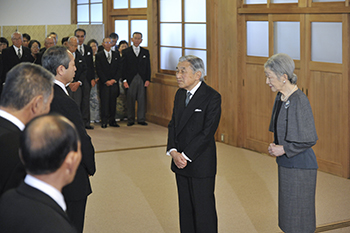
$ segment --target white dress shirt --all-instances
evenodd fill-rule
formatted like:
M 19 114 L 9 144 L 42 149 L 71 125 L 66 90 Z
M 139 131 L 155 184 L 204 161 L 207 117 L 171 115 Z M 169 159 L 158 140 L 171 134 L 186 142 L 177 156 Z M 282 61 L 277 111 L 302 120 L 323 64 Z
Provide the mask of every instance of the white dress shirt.
M 65 212 L 67 208 L 64 200 L 64 198 L 61 192 L 52 186 L 28 174 L 27 174 L 24 180 L 25 183 L 30 186 L 37 189 L 46 194 L 54 200 Z
M 133 50 L 136 56 L 138 57 L 140 52 L 140 46 L 136 47 L 133 45 L 132 46 Z
M 22 131 L 24 130 L 25 126 L 20 120 L 11 114 L 3 110 L 0 110 L 0 116 L 7 120 L 11 122 L 15 125 Z

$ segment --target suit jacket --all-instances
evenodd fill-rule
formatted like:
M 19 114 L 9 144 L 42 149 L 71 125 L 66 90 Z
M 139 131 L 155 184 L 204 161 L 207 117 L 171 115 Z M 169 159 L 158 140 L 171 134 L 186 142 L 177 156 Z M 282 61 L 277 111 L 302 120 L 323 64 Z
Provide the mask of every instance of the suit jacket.
M 6 191 L 12 188 L 17 187 L 24 178 L 26 174 L 25 170 L 20 160 L 19 155 L 19 141 L 21 133 L 22 133 L 18 127 L 11 122 L 1 117 L 0 118 L 0 179 L 0 196 Z
M 87 70 L 86 77 L 86 81 L 89 83 L 91 83 L 91 80 L 95 78 L 95 72 L 93 60 L 93 55 L 92 48 L 90 46 L 83 44 L 84 50 L 84 54 L 83 56 L 85 60 Z
M 150 57 L 149 52 L 148 50 L 141 47 L 140 48 L 139 56 L 137 58 L 133 50 L 132 46 L 123 50 L 122 53 L 123 60 L 122 64 L 122 77 L 127 80 L 129 87 L 135 75 L 138 74 L 140 75 L 144 82 L 149 81 L 150 81 L 151 74 L 150 63 Z
M 191 99 L 187 107 L 185 107 L 186 91 L 185 89 L 179 89 L 175 96 L 172 118 L 168 126 L 168 138 L 167 151 L 173 148 L 177 149 L 178 152 L 183 153 L 193 161 L 188 163 L 184 169 L 178 169 L 172 160 L 171 170 L 178 174 L 189 177 L 202 178 L 213 176 L 216 174 L 216 146 L 214 137 L 219 123 L 221 112 L 221 95 L 203 82 L 202 83 Z
M 76 233 L 75 229 L 71 223 L 67 215 L 59 205 L 50 197 L 44 193 L 22 182 L 17 189 L 13 189 L 3 195 L 0 201 L 0 226 L 1 232 L 12 233 L 28 233 L 26 232 L 45 233 L 49 232 L 52 233 Z
M 3 70 L 2 78 L 2 82 L 5 82 L 6 78 L 6 75 L 13 67 L 22 62 L 28 62 L 32 63 L 34 62 L 34 58 L 32 57 L 30 49 L 26 47 L 22 46 L 22 55 L 21 59 L 19 59 L 15 50 L 13 46 L 11 46 L 2 50 Z
M 119 52 L 116 52 L 112 51 L 112 56 L 111 63 L 108 63 L 108 61 L 104 51 L 103 51 L 96 53 L 95 61 L 96 71 L 99 78 L 100 88 L 104 85 L 105 85 L 105 82 L 114 79 L 118 82 L 121 76 L 121 58 Z M 118 94 L 119 92 L 119 85 L 117 82 L 118 90 Z
M 83 84 L 86 80 L 87 70 L 87 66 L 84 58 L 79 51 L 76 51 L 75 54 L 75 63 L 76 69 L 74 78 L 74 82 L 81 81 Z
M 81 142 L 82 158 L 81 164 L 79 165 L 74 181 L 70 184 L 63 188 L 63 193 L 66 200 L 71 201 L 76 201 L 81 200 L 86 197 L 92 192 L 90 182 L 88 175 L 93 175 L 96 170 L 95 165 L 94 148 L 92 144 L 90 136 L 86 132 L 82 118 L 80 110 L 78 106 L 75 101 L 64 92 L 61 87 L 56 84 L 54 86 L 54 97 L 52 101 L 51 106 L 50 112 L 58 113 L 64 116 L 70 120 L 75 126 L 80 137 Z

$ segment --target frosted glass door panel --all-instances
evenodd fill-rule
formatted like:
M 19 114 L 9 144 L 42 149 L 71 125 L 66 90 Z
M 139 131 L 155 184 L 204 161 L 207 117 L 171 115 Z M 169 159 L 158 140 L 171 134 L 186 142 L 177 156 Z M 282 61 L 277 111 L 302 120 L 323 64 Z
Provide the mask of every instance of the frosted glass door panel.
M 268 57 L 269 53 L 268 36 L 268 22 L 266 21 L 247 21 L 247 55 L 249 56 L 253 56 Z
M 267 4 L 267 0 L 245 0 L 245 4 Z
M 204 63 L 205 71 L 207 67 L 207 52 L 202 50 L 194 50 L 186 49 L 185 51 L 185 55 L 193 55 L 198 57 L 202 59 Z
M 181 47 L 182 45 L 182 25 L 180 24 L 160 23 L 160 44 L 163 46 L 177 46 Z
M 88 4 L 89 2 L 89 0 L 77 0 L 77 4 Z
M 142 33 L 142 37 L 143 41 L 142 40 L 141 46 L 146 47 L 148 46 L 148 33 L 147 20 L 131 20 L 131 37 L 134 32 L 140 32 Z
M 114 9 L 123 9 L 128 8 L 128 0 L 116 0 L 112 1 L 114 2 Z
M 313 2 L 345 2 L 345 0 L 313 0 Z
M 182 18 L 181 7 L 182 7 L 181 0 L 160 0 L 160 22 L 181 22 Z
M 336 63 L 342 63 L 342 23 L 332 22 L 311 22 L 311 60 L 314 61 Z
M 185 0 L 185 22 L 206 22 L 206 0 Z
M 88 24 L 89 20 L 89 6 L 87 5 L 78 5 L 77 8 L 77 21 L 80 22 L 87 22 Z
M 147 8 L 147 0 L 130 0 L 131 9 L 132 8 Z
M 103 10 L 102 9 L 102 3 L 100 4 L 91 4 L 91 22 L 94 23 L 102 23 L 103 19 L 102 14 Z
M 300 23 L 298 22 L 274 22 L 274 53 L 284 53 L 288 54 L 291 58 L 298 60 L 300 60 Z
M 102 3 L 104 1 L 102 0 L 90 0 L 90 3 Z
M 185 24 L 185 47 L 197 48 L 206 49 L 206 25 L 204 24 Z
M 182 56 L 182 49 L 178 48 L 171 48 L 161 47 L 160 50 L 161 63 L 160 65 L 161 69 L 170 70 L 175 70 L 178 63 L 179 58 Z
M 128 20 L 115 20 L 115 31 L 118 35 L 119 36 L 119 40 L 117 41 L 125 40 L 129 42 L 130 39 L 128 34 L 129 32 L 129 27 Z

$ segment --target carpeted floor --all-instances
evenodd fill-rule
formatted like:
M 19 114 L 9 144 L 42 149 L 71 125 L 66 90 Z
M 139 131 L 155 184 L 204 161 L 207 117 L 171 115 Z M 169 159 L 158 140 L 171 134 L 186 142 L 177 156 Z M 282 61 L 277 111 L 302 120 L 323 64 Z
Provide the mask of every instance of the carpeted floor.
M 87 131 L 92 138 L 96 152 L 97 173 L 91 179 L 93 194 L 89 196 L 86 213 L 85 228 L 84 233 L 179 233 L 178 218 L 177 193 L 174 175 L 170 170 L 170 157 L 165 155 L 167 136 L 167 128 L 152 124 L 147 126 L 135 125 L 131 127 L 127 127 L 125 122 L 120 122 L 121 128 L 110 127 L 103 129 L 95 123 L 95 129 Z M 278 226 L 277 205 L 277 166 L 274 159 L 266 155 L 231 146 L 221 143 L 217 143 L 218 151 L 218 172 L 216 180 L 216 199 L 220 233 L 274 233 L 281 232 Z M 316 203 L 318 232 L 342 233 L 350 232 L 349 222 L 350 218 L 350 180 L 324 173 L 318 172 Z

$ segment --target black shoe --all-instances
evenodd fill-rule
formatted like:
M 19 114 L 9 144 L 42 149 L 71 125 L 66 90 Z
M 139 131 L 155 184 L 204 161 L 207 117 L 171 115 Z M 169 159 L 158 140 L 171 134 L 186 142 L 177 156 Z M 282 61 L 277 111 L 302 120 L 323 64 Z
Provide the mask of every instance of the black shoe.
M 101 127 L 103 128 L 107 128 L 107 124 L 102 124 Z
M 128 121 L 127 126 L 131 126 L 134 125 L 134 122 L 129 122 Z
M 147 126 L 149 124 L 145 122 L 138 122 L 138 124 L 145 126 Z
M 91 129 L 90 130 L 94 129 L 94 127 L 90 125 L 84 127 L 87 129 Z
M 120 125 L 115 122 L 113 123 L 108 124 L 112 127 L 120 127 Z

